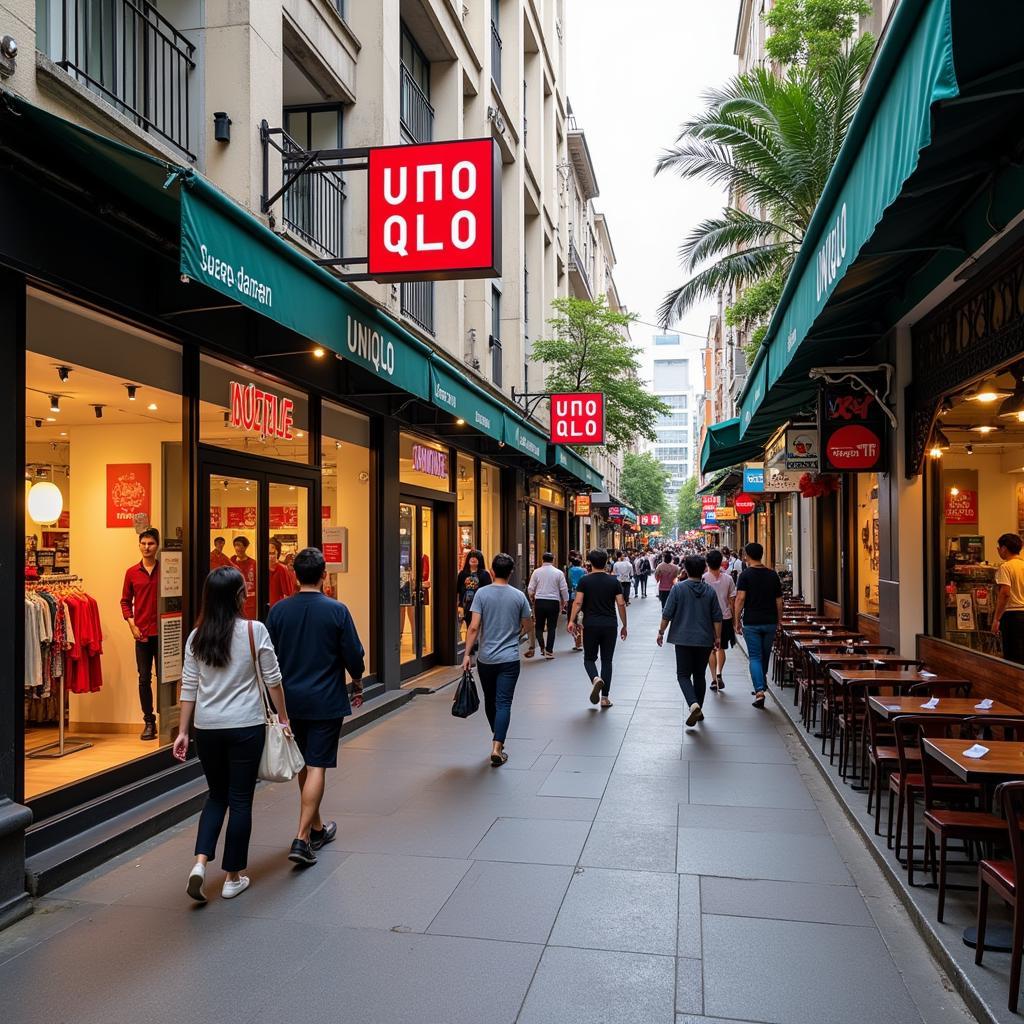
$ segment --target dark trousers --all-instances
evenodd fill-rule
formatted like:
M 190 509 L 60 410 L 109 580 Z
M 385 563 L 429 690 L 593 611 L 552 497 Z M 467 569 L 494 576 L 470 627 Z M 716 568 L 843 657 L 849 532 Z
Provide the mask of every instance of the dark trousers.
M 670 590 L 659 590 L 658 594 L 660 603 L 662 608 L 664 608 L 668 598 Z
M 560 601 L 553 599 L 536 599 L 534 603 L 534 610 L 536 626 L 536 640 L 537 646 L 549 652 L 553 650 L 561 605 Z M 547 635 L 545 646 L 545 631 Z
M 695 703 L 702 706 L 706 695 L 706 671 L 712 648 L 680 645 L 675 645 L 675 651 L 678 683 L 688 705 Z
M 598 676 L 603 680 L 602 696 L 609 696 L 612 677 L 612 664 L 619 629 L 614 625 L 600 626 L 588 626 L 584 619 L 583 638 L 583 662 L 588 677 L 591 681 Z M 600 655 L 600 672 L 597 665 L 598 655 Z
M 142 641 L 136 641 L 135 646 L 136 661 L 138 673 L 140 706 L 146 723 L 155 723 L 153 690 L 152 679 L 153 675 L 152 668 L 158 656 L 159 646 L 159 636 L 151 636 Z
M 638 589 L 641 596 L 645 598 L 647 590 L 648 575 L 643 575 L 636 578 L 635 582 L 638 584 Z
M 1000 620 L 1000 633 L 1002 641 L 1003 658 L 1024 665 L 1024 612 L 1018 611 L 1009 611 L 1004 613 Z
M 259 764 L 265 741 L 265 725 L 219 729 L 195 729 L 197 751 L 209 788 L 209 793 L 200 816 L 195 852 L 214 859 L 218 838 L 227 815 L 227 823 L 222 867 L 227 872 L 240 871 L 246 867 L 252 823 L 252 808 Z
M 489 664 L 477 662 L 477 667 L 484 698 L 485 713 L 493 734 L 494 740 L 503 744 L 506 738 L 510 722 L 510 714 L 516 685 L 520 673 L 521 663 L 517 661 Z
M 624 598 L 624 600 L 627 605 L 630 603 L 631 589 L 631 582 L 628 580 L 620 584 Z

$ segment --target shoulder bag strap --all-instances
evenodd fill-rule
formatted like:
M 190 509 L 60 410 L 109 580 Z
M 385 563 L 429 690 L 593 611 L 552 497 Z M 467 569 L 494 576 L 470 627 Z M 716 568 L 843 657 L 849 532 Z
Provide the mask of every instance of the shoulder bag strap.
M 255 643 L 253 621 L 247 619 L 247 629 L 250 651 L 254 665 L 257 684 L 267 722 L 272 724 L 273 720 L 269 696 L 262 672 Z

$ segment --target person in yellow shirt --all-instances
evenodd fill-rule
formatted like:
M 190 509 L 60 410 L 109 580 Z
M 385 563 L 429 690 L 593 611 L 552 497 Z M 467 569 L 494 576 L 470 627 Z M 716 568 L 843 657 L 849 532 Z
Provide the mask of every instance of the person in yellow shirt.
M 1004 658 L 1024 665 L 1024 558 L 1021 554 L 1024 542 L 1018 534 L 1006 533 L 999 537 L 997 543 L 999 555 L 1003 560 L 996 573 L 997 595 L 995 612 L 991 628 L 994 634 L 1001 636 Z

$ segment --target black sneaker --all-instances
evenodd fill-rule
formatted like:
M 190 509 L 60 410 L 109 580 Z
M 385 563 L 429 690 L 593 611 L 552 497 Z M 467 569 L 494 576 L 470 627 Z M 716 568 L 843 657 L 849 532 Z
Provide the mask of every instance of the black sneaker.
M 294 863 L 306 866 L 314 865 L 318 860 L 309 842 L 296 838 L 292 843 L 288 857 L 288 859 Z
M 310 830 L 310 840 L 309 845 L 313 851 L 318 851 L 328 844 L 335 840 L 337 833 L 337 824 L 334 820 L 325 824 L 322 830 Z
M 145 722 L 144 729 L 140 737 L 141 740 L 148 741 L 157 739 L 157 732 L 155 722 Z

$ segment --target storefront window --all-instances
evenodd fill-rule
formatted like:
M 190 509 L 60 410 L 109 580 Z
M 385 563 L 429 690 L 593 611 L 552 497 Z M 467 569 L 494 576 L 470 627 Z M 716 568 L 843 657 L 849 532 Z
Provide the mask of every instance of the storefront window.
M 788 584 L 792 588 L 795 565 L 795 535 L 794 512 L 796 499 L 791 494 L 780 495 L 774 506 L 775 518 L 775 533 L 777 553 L 776 568 L 782 578 L 784 590 Z
M 467 553 L 479 545 L 476 508 L 475 464 L 473 458 L 461 454 L 457 456 L 456 479 L 458 530 L 457 560 L 456 571 L 461 570 Z
M 322 409 L 322 545 L 328 568 L 327 591 L 348 607 L 364 647 L 368 672 L 373 671 L 370 626 L 371 589 L 376 576 L 370 530 L 372 485 L 368 419 L 326 402 Z
M 400 436 L 400 483 L 439 491 L 450 492 L 450 465 L 449 450 L 443 446 L 403 432 Z
M 859 613 L 874 616 L 879 615 L 879 558 L 880 554 L 878 496 L 878 474 L 857 474 L 856 495 L 857 504 L 856 515 L 857 537 L 857 578 L 858 588 L 857 607 Z
M 559 508 L 565 508 L 565 497 L 563 491 L 547 485 L 542 484 L 535 487 L 535 493 L 538 500 L 546 504 L 555 506 Z
M 30 800 L 167 746 L 176 725 L 183 633 L 181 610 L 188 561 L 182 550 L 183 492 L 181 357 L 178 348 L 130 326 L 38 292 L 29 292 L 26 353 L 25 694 L 25 797 Z M 151 526 L 159 531 L 160 542 L 144 562 L 140 534 Z
M 310 443 L 308 435 L 309 403 L 305 395 L 247 370 L 203 356 L 200 369 L 200 440 L 206 444 L 259 456 L 306 464 L 310 462 Z
M 480 532 L 479 545 L 485 556 L 485 562 L 489 565 L 490 561 L 501 549 L 501 497 L 500 468 L 486 463 L 480 463 L 481 482 L 480 487 Z

